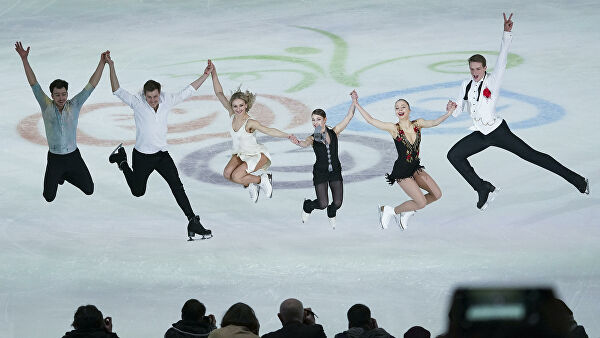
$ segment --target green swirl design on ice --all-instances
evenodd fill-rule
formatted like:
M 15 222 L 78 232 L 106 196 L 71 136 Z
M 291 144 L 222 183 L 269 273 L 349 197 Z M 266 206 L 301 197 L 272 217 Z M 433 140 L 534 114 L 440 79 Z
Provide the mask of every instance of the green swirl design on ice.
M 315 28 L 303 26 L 292 26 L 301 29 L 316 33 L 329 39 L 333 46 L 331 60 L 326 68 L 302 56 L 311 56 L 321 54 L 322 50 L 314 47 L 302 46 L 288 47 L 284 51 L 295 56 L 283 55 L 263 55 L 265 54 L 235 56 L 215 58 L 213 60 L 217 61 L 238 60 L 267 61 L 270 67 L 275 63 L 284 63 L 297 66 L 293 68 L 270 68 L 238 72 L 219 72 L 219 74 L 233 80 L 257 80 L 270 73 L 285 73 L 298 75 L 300 79 L 297 83 L 285 90 L 286 93 L 298 92 L 315 84 L 319 78 L 329 77 L 340 84 L 350 87 L 360 87 L 360 76 L 364 73 L 380 66 L 399 61 L 417 58 L 461 55 L 460 59 L 441 60 L 427 65 L 428 69 L 435 72 L 453 74 L 466 74 L 466 59 L 473 54 L 498 55 L 498 51 L 485 51 L 477 50 L 418 54 L 398 57 L 384 60 L 368 65 L 353 72 L 348 72 L 346 68 L 349 52 L 349 47 L 347 42 L 339 36 L 327 31 Z M 509 53 L 507 63 L 507 68 L 517 67 L 525 60 L 517 54 Z M 162 67 L 168 67 L 196 63 L 203 63 L 207 61 L 203 59 L 171 64 Z M 189 73 L 187 74 L 167 74 L 172 77 L 196 77 L 198 73 Z M 295 68 L 300 65 L 300 69 Z

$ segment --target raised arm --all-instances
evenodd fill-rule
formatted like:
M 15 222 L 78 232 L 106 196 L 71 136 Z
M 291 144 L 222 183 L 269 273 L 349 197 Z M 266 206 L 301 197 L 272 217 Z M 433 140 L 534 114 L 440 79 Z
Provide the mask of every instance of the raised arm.
M 28 61 L 28 56 L 30 49 L 29 45 L 26 50 L 23 47 L 21 42 L 17 41 L 15 44 L 15 49 L 21 58 L 24 68 L 27 79 L 30 85 L 32 86 L 37 83 L 37 80 L 33 71 Z
M 344 119 L 333 128 L 334 132 L 339 135 L 347 126 L 353 117 L 354 116 L 355 108 L 356 108 L 354 99 L 349 108 L 349 110 L 347 114 Z M 353 95 L 351 94 L 356 92 L 354 90 L 350 95 Z
M 353 91 L 351 95 L 352 97 L 354 106 L 357 108 L 367 123 L 368 123 L 379 129 L 389 132 L 392 136 L 396 136 L 397 130 L 396 132 L 396 127 L 393 123 L 387 122 L 383 122 L 379 120 L 372 117 L 358 102 L 358 96 L 356 92 L 357 91 Z
M 107 62 L 106 54 L 110 52 L 108 51 L 101 53 L 100 61 L 95 71 L 92 75 L 89 81 L 90 84 L 95 88 L 98 84 L 100 80 L 104 67 Z
M 233 115 L 234 113 L 232 108 L 227 97 L 223 94 L 223 89 L 220 83 L 217 75 L 216 68 L 210 59 L 208 64 L 212 66 L 211 73 L 213 85 L 213 87 L 215 94 L 221 103 L 224 107 L 229 113 L 229 116 Z
M 504 21 L 504 29 L 500 49 L 493 72 L 490 75 L 490 90 L 492 90 L 492 95 L 497 98 L 506 68 L 508 59 L 508 52 L 512 39 L 512 29 L 513 25 L 512 16 L 512 12 L 507 20 L 506 15 L 507 14 L 503 13 Z
M 451 101 L 449 101 L 446 108 L 446 114 L 443 115 L 434 120 L 417 119 L 416 124 L 421 128 L 427 128 L 434 127 L 440 124 L 444 121 L 451 115 L 452 115 L 457 106 L 457 104 Z
M 211 60 L 208 60 L 208 64 L 205 69 L 203 75 L 201 76 L 190 84 L 195 90 L 199 90 L 198 89 L 203 83 L 210 74 L 211 74 L 213 67 Z
M 111 57 L 110 55 L 110 51 L 107 51 L 105 55 L 106 59 L 106 61 L 109 65 L 110 72 L 110 76 L 111 88 L 113 93 L 117 91 L 120 87 L 118 79 L 115 71 L 114 62 Z

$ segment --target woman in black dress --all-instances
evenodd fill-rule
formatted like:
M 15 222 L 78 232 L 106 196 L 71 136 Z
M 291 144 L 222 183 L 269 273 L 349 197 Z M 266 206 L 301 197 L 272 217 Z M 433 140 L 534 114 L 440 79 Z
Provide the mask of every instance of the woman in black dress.
M 316 161 L 313 167 L 313 183 L 315 187 L 317 199 L 313 200 L 305 199 L 301 217 L 302 223 L 306 222 L 311 212 L 315 209 L 323 209 L 327 208 L 327 213 L 331 227 L 335 230 L 336 218 L 336 211 L 341 207 L 343 198 L 343 181 L 341 173 L 341 164 L 338 157 L 338 136 L 346 127 L 354 115 L 355 107 L 354 103 L 350 106 L 347 116 L 338 124 L 332 128 L 326 126 L 326 113 L 321 109 L 315 109 L 311 115 L 312 124 L 315 129 L 314 134 L 310 136 L 305 140 L 296 142 L 298 146 L 305 147 L 312 146 L 316 156 Z M 332 203 L 328 205 L 328 186 L 332 193 Z
M 398 225 L 403 229 L 407 228 L 408 220 L 416 211 L 441 198 L 441 190 L 432 177 L 425 172 L 419 158 L 419 149 L 421 138 L 421 128 L 427 128 L 437 126 L 449 117 L 454 110 L 451 106 L 447 106 L 447 113 L 434 120 L 425 120 L 421 118 L 411 121 L 409 117 L 410 113 L 410 105 L 405 99 L 398 99 L 395 104 L 395 112 L 398 119 L 398 123 L 383 122 L 374 118 L 358 104 L 358 94 L 354 90 L 351 94 L 353 103 L 367 122 L 377 128 L 389 132 L 393 138 L 398 154 L 398 158 L 395 162 L 391 174 L 386 174 L 387 181 L 392 186 L 396 181 L 404 191 L 411 199 L 395 207 L 387 206 L 379 206 L 381 228 L 387 228 L 393 216 L 399 215 Z M 421 189 L 428 193 L 424 195 Z

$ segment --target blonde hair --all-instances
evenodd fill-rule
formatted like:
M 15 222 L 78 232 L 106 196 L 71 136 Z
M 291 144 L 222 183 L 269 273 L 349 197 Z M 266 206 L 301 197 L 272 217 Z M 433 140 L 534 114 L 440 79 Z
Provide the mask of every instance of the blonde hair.
M 233 92 L 229 100 L 230 107 L 235 99 L 239 99 L 243 100 L 246 104 L 247 105 L 246 110 L 247 113 L 250 110 L 254 103 L 256 99 L 256 95 L 253 93 L 247 90 L 246 91 L 242 91 L 240 87 L 238 87 L 235 92 Z

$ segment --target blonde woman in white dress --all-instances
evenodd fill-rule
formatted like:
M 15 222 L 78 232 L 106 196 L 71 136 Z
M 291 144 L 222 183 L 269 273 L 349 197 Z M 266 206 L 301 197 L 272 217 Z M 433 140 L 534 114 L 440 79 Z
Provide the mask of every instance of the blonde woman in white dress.
M 233 143 L 232 155 L 223 172 L 223 176 L 228 180 L 248 188 L 251 200 L 257 202 L 260 190 L 268 197 L 272 197 L 272 174 L 265 171 L 271 166 L 271 157 L 266 147 L 256 141 L 255 131 L 259 131 L 270 136 L 289 139 L 292 143 L 296 143 L 297 139 L 294 135 L 286 133 L 277 129 L 264 126 L 259 122 L 251 117 L 248 113 L 255 100 L 255 95 L 248 91 L 243 92 L 239 89 L 228 99 L 224 94 L 213 63 L 209 60 L 209 64 L 213 66 L 211 74 L 215 94 L 221 103 L 229 113 L 232 128 L 230 132 Z

